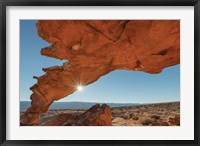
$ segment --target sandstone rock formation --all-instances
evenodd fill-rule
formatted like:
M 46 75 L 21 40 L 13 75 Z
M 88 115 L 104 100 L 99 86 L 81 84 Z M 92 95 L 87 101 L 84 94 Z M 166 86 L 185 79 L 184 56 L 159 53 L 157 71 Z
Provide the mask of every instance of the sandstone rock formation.
M 180 124 L 180 115 L 174 115 L 176 116 L 169 117 L 168 123 L 169 121 L 170 125 L 175 125 L 179 126 Z
M 158 124 L 160 126 L 169 126 L 168 122 L 162 122 Z M 156 126 L 157 126 L 158 125 L 156 125 Z
M 96 104 L 88 110 L 82 114 L 78 115 L 74 114 L 61 114 L 57 116 L 53 119 L 46 123 L 40 125 L 43 126 L 110 126 L 112 125 L 111 116 L 111 110 L 109 106 L 105 104 L 104 103 L 101 107 L 99 104 Z
M 163 68 L 170 66 L 175 65 L 180 63 L 180 20 L 130 20 L 132 21 L 124 20 L 78 20 L 74 21 L 58 20 L 41 20 L 37 23 L 38 35 L 41 37 L 52 45 L 42 49 L 41 54 L 46 56 L 64 60 L 68 60 L 61 66 L 55 66 L 42 69 L 47 73 L 40 77 L 34 77 L 37 79 L 37 83 L 30 88 L 34 92 L 31 96 L 31 106 L 21 118 L 21 124 L 33 124 L 38 120 L 40 113 L 47 111 L 49 106 L 55 101 L 67 96 L 75 91 L 77 85 L 81 85 L 85 86 L 94 82 L 102 76 L 107 74 L 112 71 L 121 69 L 125 70 L 142 71 L 153 74 L 161 72 Z

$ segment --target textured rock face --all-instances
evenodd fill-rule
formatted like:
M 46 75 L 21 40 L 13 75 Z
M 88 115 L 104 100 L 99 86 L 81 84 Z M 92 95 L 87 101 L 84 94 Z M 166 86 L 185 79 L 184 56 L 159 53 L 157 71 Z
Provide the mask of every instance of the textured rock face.
M 46 123 L 42 124 L 42 126 L 110 126 L 112 125 L 111 116 L 111 110 L 109 106 L 105 104 L 101 106 L 98 104 L 96 104 L 84 113 L 80 115 L 67 114 L 63 114 L 59 115 L 53 119 Z
M 45 21 L 43 20 L 38 22 L 37 27 L 39 36 L 41 37 L 52 45 L 41 50 L 41 54 L 50 57 L 67 60 L 62 66 L 55 66 L 43 69 L 46 74 L 40 77 L 34 77 L 37 79 L 37 83 L 30 89 L 34 92 L 31 96 L 32 101 L 31 106 L 21 118 L 21 124 L 34 124 L 38 119 L 40 113 L 47 111 L 51 103 L 73 93 L 76 89 L 76 85 L 87 85 L 96 81 L 102 76 L 107 74 L 111 71 L 120 69 L 138 71 L 142 71 L 153 74 L 161 72 L 163 68 L 170 66 L 175 65 L 180 63 L 180 20 L 133 20 L 129 21 L 125 20 L 109 21 L 90 20 L 82 21 L 84 20 L 70 21 L 62 20 L 51 21 L 53 20 Z
M 180 123 L 180 115 L 175 115 L 177 116 L 169 117 L 169 118 L 168 122 L 172 125 L 178 125 L 179 127 Z
M 77 125 L 82 126 L 111 126 L 112 124 L 111 116 L 112 116 L 110 107 L 108 105 L 104 104 L 101 106 L 98 104 L 95 105 L 79 117 L 79 119 L 77 123 Z M 67 125 L 67 123 L 64 124 Z

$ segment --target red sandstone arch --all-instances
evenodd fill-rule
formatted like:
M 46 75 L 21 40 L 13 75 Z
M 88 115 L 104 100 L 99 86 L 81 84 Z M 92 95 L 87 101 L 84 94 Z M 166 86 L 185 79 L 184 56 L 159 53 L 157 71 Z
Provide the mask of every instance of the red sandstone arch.
M 47 111 L 49 106 L 56 100 L 58 100 L 72 93 L 76 90 L 75 86 L 78 84 L 86 85 L 94 82 L 102 76 L 107 74 L 111 71 L 120 69 L 138 71 L 142 71 L 153 74 L 161 72 L 163 68 L 175 65 L 180 63 L 180 20 L 115 20 L 109 21 L 111 20 L 84 20 L 71 21 L 65 20 L 40 20 L 37 25 L 38 33 L 40 37 L 41 37 L 52 45 L 41 50 L 41 54 L 50 57 L 60 59 L 69 60 L 61 66 L 55 66 L 43 69 L 43 71 L 47 73 L 40 77 L 34 77 L 37 79 L 37 83 L 30 88 L 34 92 L 31 96 L 31 106 L 21 118 L 21 124 L 33 124 L 39 119 L 39 114 Z

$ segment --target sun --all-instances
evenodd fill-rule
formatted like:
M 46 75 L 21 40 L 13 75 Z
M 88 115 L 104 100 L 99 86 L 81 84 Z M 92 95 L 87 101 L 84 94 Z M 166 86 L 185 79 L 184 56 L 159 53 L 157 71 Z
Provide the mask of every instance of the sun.
M 83 89 L 83 87 L 79 85 L 78 87 L 77 85 L 77 90 L 80 91 L 84 90 Z

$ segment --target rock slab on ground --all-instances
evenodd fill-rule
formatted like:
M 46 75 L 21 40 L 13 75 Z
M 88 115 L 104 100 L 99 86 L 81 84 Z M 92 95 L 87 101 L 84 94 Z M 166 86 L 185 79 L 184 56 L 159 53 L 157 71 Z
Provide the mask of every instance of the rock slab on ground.
M 112 124 L 111 116 L 112 118 L 112 116 L 110 107 L 108 105 L 104 104 L 100 106 L 99 104 L 96 104 L 89 109 L 83 113 L 81 114 L 60 114 L 56 116 L 52 119 L 46 123 L 41 123 L 36 125 L 47 126 L 111 126 Z

